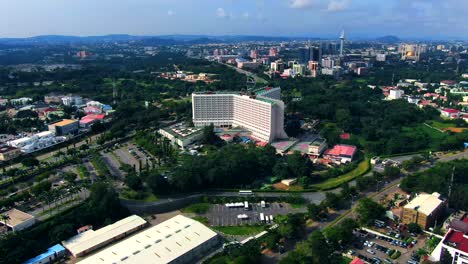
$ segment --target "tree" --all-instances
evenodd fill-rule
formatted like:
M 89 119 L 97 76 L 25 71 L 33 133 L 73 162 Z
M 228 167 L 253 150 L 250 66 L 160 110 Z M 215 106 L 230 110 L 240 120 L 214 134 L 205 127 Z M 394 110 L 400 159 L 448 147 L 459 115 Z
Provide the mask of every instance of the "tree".
M 64 224 L 59 225 L 52 228 L 52 230 L 50 230 L 48 234 L 50 239 L 53 241 L 55 241 L 59 242 L 64 240 L 74 235 L 75 232 L 74 227 L 72 224 L 68 223 L 64 223 Z
M 39 161 L 35 158 L 31 157 L 26 157 L 28 158 L 24 158 L 21 162 L 24 166 L 29 167 L 34 167 L 39 165 Z
M 327 192 L 325 195 L 325 199 L 324 203 L 329 207 L 335 209 L 339 209 L 341 208 L 343 204 L 343 200 L 341 196 L 335 193 L 331 192 Z
M 49 181 L 45 180 L 33 185 L 30 189 L 30 190 L 33 195 L 37 197 L 43 193 L 48 192 L 51 188 L 51 184 Z
M 125 178 L 125 184 L 130 188 L 134 190 L 140 190 L 142 187 L 142 182 L 140 177 L 135 174 L 137 173 L 129 173 Z
M 317 205 L 313 203 L 312 203 L 307 206 L 308 212 L 308 217 L 312 219 L 313 220 L 317 221 L 326 217 L 327 217 L 327 212 L 328 214 L 326 207 L 325 207 L 321 205 Z
M 356 210 L 359 216 L 359 221 L 363 224 L 369 225 L 371 222 L 377 219 L 381 219 L 384 216 L 385 212 L 385 208 L 379 204 L 375 202 L 369 198 L 363 198 L 359 200 Z
M 215 145 L 219 146 L 223 144 L 223 141 L 215 134 L 214 130 L 214 126 L 215 125 L 211 124 L 208 126 L 203 127 L 202 136 L 201 142 L 205 144 L 214 145 Z
M 158 194 L 166 194 L 170 192 L 171 191 L 171 187 L 168 181 L 160 174 L 156 171 L 154 170 L 149 172 L 149 174 L 145 177 L 145 181 L 148 186 L 152 191 L 153 193 Z
M 66 172 L 64 176 L 64 178 L 68 183 L 73 184 L 75 181 L 77 177 L 77 174 L 76 174 L 72 172 Z
M 408 224 L 408 231 L 412 233 L 419 234 L 423 231 L 422 230 L 421 226 L 420 226 L 416 223 L 412 223 Z
M 400 169 L 397 167 L 392 166 L 389 166 L 385 167 L 383 174 L 387 177 L 391 179 L 395 179 L 395 178 L 399 177 L 400 173 Z

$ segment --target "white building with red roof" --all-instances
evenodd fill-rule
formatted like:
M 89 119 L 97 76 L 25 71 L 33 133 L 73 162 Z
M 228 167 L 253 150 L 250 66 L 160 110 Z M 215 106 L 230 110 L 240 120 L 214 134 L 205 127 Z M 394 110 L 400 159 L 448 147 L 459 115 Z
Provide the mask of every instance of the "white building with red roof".
M 463 264 L 468 263 L 468 234 L 464 233 L 465 232 L 460 231 L 450 228 L 441 241 L 431 254 L 431 260 L 436 261 L 440 261 L 444 251 L 446 251 L 450 254 L 453 259 L 451 263 L 456 264 Z
M 453 118 L 458 118 L 460 115 L 460 111 L 456 109 L 448 108 L 444 108 L 446 109 L 441 109 L 441 115 L 442 117 Z
M 332 148 L 327 150 L 323 153 L 324 158 L 333 160 L 333 161 L 341 164 L 342 163 L 347 163 L 352 161 L 357 150 L 356 146 L 341 144 L 337 144 L 339 145 L 336 145 Z

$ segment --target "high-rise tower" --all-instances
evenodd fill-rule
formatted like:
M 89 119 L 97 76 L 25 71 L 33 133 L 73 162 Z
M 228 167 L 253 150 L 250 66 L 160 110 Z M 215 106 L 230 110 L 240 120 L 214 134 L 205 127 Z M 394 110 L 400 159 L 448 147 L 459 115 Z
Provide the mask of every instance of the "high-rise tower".
M 343 51 L 345 38 L 345 31 L 343 30 L 340 37 L 340 57 L 344 56 L 343 55 Z

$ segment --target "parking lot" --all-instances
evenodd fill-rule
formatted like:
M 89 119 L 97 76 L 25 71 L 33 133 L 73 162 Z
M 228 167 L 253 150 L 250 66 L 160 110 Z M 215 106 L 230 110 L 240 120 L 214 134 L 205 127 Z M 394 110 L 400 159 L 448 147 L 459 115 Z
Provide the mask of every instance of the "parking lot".
M 233 226 L 245 224 L 253 224 L 260 223 L 260 213 L 264 213 L 264 215 L 273 216 L 273 218 L 277 215 L 284 215 L 289 213 L 296 212 L 300 211 L 300 210 L 292 208 L 289 204 L 285 203 L 270 203 L 264 208 L 261 207 L 260 203 L 249 203 L 249 210 L 244 210 L 244 207 L 234 208 L 229 208 L 224 204 L 214 204 L 207 213 L 202 216 L 207 218 L 211 226 Z M 238 219 L 237 215 L 246 214 L 248 217 L 248 219 Z
M 401 240 L 396 239 L 390 237 L 383 234 L 377 235 L 371 233 L 367 233 L 365 230 L 361 232 L 368 234 L 365 236 L 360 238 L 359 242 L 356 243 L 354 251 L 358 257 L 370 263 L 408 263 L 412 256 L 418 249 L 423 247 L 427 239 L 423 236 L 416 237 L 415 239 L 417 242 L 413 245 L 409 245 L 412 243 L 405 243 Z M 401 254 L 401 256 L 394 260 L 389 257 L 391 256 L 387 253 L 392 253 L 391 249 L 392 250 L 398 250 Z

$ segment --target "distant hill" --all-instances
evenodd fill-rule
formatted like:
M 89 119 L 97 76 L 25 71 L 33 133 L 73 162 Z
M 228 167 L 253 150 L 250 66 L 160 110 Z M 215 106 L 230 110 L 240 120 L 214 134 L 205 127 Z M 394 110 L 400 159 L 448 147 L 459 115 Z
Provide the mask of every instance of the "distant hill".
M 391 43 L 400 42 L 401 40 L 401 39 L 395 36 L 391 35 L 387 35 L 387 36 L 380 37 L 376 39 L 376 41 L 381 42 Z
M 92 36 L 76 36 L 54 35 L 44 35 L 26 38 L 0 38 L 0 45 L 55 45 L 78 44 L 91 44 L 100 43 L 123 42 L 128 42 L 132 41 L 146 45 L 187 45 L 212 43 L 231 42 L 254 41 L 279 41 L 302 40 L 317 40 L 320 38 L 300 37 L 266 36 L 238 35 L 225 35 L 219 36 L 197 35 L 171 35 L 149 36 L 137 36 L 122 34 L 116 35 Z

